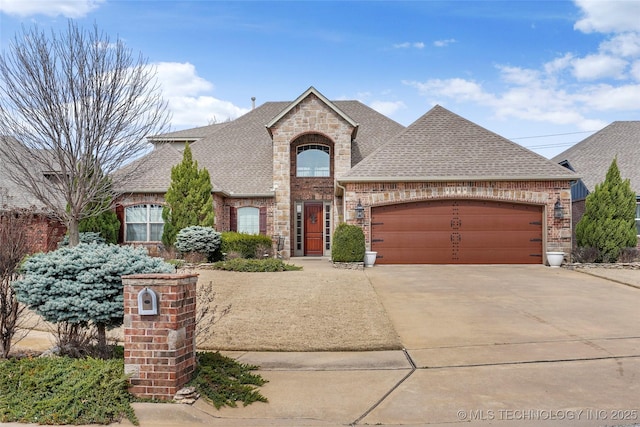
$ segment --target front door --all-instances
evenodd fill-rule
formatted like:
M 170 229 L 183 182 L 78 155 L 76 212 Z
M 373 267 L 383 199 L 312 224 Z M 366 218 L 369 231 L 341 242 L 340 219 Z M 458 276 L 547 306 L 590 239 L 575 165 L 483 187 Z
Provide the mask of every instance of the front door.
M 304 203 L 304 256 L 312 255 L 323 256 L 323 207 L 324 207 L 322 203 Z

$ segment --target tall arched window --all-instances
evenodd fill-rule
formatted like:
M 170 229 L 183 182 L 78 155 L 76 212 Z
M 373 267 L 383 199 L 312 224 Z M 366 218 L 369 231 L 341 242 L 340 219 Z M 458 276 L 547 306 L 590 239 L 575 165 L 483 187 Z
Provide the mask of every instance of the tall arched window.
M 296 174 L 297 177 L 330 177 L 330 147 L 323 145 L 311 144 L 309 145 L 302 145 L 297 147 Z

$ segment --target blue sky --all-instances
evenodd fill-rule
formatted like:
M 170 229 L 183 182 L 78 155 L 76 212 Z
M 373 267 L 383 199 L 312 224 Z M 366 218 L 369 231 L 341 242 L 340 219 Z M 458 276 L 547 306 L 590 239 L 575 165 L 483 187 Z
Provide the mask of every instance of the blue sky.
M 0 0 L 0 48 L 4 51 L 20 26 L 36 24 L 43 28 L 64 29 L 68 17 L 88 27 L 94 24 L 113 38 L 118 37 L 157 66 L 159 78 L 173 114 L 172 128 L 176 130 L 234 118 L 251 109 L 251 97 L 257 97 L 256 103 L 293 100 L 312 85 L 331 100 L 356 99 L 407 126 L 437 104 L 549 158 L 616 120 L 640 120 L 640 0 L 515 1 L 268 1 L 26 0 Z

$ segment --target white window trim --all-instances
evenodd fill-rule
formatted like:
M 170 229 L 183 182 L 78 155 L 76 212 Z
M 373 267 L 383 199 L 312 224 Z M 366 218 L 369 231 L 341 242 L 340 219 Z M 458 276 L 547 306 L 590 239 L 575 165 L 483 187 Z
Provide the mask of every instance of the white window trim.
M 151 208 L 156 207 L 162 209 L 163 207 L 162 205 L 154 203 L 142 203 L 138 204 L 125 207 L 124 220 L 125 225 L 124 234 L 124 241 L 129 243 L 134 242 L 158 242 L 162 240 L 151 240 L 151 224 L 164 224 L 161 217 L 160 220 L 162 222 L 151 222 L 150 218 Z M 127 229 L 130 224 L 146 224 L 146 240 L 128 240 L 127 238 L 128 234 Z M 146 222 L 135 222 L 127 220 L 127 210 L 131 208 L 142 207 L 142 206 L 146 207 Z

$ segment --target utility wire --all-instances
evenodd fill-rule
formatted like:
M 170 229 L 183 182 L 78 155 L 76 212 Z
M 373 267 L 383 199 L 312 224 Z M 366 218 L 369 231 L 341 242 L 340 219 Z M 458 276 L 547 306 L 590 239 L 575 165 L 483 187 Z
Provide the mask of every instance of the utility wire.
M 529 136 L 510 138 L 508 138 L 512 140 L 519 139 L 528 139 L 539 138 L 550 137 L 561 136 L 579 134 L 590 133 L 597 132 L 594 130 L 590 131 L 583 131 L 575 132 L 563 133 L 553 134 L 534 136 Z

